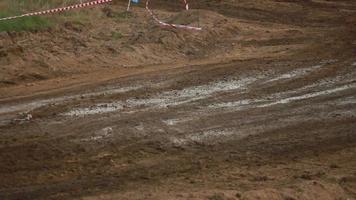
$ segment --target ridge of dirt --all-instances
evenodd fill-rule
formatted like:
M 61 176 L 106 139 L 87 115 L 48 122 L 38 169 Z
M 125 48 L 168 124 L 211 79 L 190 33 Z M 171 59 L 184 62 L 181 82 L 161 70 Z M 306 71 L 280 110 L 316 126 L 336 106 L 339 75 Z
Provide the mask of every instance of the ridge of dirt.
M 199 32 L 161 28 L 149 17 L 144 8 L 134 7 L 133 13 L 124 13 L 125 7 L 120 4 L 90 11 L 83 22 L 68 21 L 50 30 L 33 33 L 0 33 L 0 86 L 8 86 L 77 74 L 90 73 L 102 70 L 142 65 L 171 63 L 176 62 L 187 62 L 191 60 L 202 60 L 212 56 L 246 58 L 276 56 L 295 53 L 303 49 L 307 37 L 309 42 L 317 38 L 316 31 L 322 33 L 323 27 L 326 22 L 322 18 L 327 16 L 333 19 L 347 20 L 352 24 L 351 18 L 347 18 L 350 14 L 340 11 L 336 16 L 332 10 L 313 12 L 313 16 L 317 16 L 317 21 L 310 19 L 302 22 L 318 24 L 320 28 L 281 23 L 269 21 L 270 16 L 259 16 L 251 19 L 238 16 L 229 17 L 225 15 L 228 8 L 222 5 L 229 5 L 237 14 L 241 13 L 235 6 L 241 6 L 242 10 L 252 16 L 257 12 L 249 9 L 259 6 L 266 12 L 275 13 L 276 9 L 284 8 L 288 11 L 285 17 L 278 14 L 278 19 L 295 19 L 305 15 L 302 13 L 290 14 L 289 9 L 298 10 L 292 2 L 276 2 L 272 1 L 255 3 L 242 1 L 237 3 L 230 2 L 218 3 L 200 1 L 191 3 L 192 10 L 188 11 L 173 12 L 161 10 L 156 14 L 165 21 L 186 24 L 203 27 L 203 31 Z M 159 9 L 163 6 L 178 7 L 173 3 L 156 1 L 153 5 Z M 332 21 L 328 18 L 327 23 L 335 24 L 339 23 Z M 219 9 L 225 13 L 219 14 Z M 325 29 L 333 29 L 332 26 Z
M 203 32 L 193 32 L 159 27 L 145 11 L 143 3 L 133 7 L 132 13 L 124 13 L 126 1 L 121 0 L 113 5 L 88 11 L 88 21 L 69 21 L 48 31 L 27 33 L 2 33 L 0 39 L 0 199 L 62 199 L 107 200 L 111 199 L 186 200 L 251 200 L 255 199 L 356 200 L 356 56 L 356 2 L 349 0 L 282 0 L 203 0 L 191 1 L 191 11 L 181 11 L 178 1 L 152 0 L 151 7 L 159 18 L 168 22 L 202 26 Z

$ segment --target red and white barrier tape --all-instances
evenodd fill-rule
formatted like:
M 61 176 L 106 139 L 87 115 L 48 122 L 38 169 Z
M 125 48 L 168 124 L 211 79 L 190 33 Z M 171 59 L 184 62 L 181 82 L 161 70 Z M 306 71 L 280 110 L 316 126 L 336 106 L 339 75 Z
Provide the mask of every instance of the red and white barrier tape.
M 189 5 L 187 1 L 188 0 L 184 0 L 186 10 L 189 10 Z
M 113 1 L 114 0 L 97 0 L 88 2 L 85 3 L 77 4 L 70 6 L 42 11 L 30 13 L 25 14 L 16 16 L 1 18 L 0 17 L 0 21 L 10 20 L 20 18 L 32 16 L 36 16 L 49 14 L 67 11 L 69 10 L 87 7 L 102 4 L 109 3 Z M 155 21 L 157 22 L 162 26 L 171 27 L 190 30 L 200 31 L 203 29 L 199 27 L 198 27 L 176 24 L 170 24 L 162 21 L 156 17 L 156 16 L 149 7 L 149 0 L 146 0 L 146 9 L 150 14 Z M 189 5 L 187 1 L 188 0 L 183 0 L 185 5 L 185 9 L 189 11 Z
M 149 0 L 146 0 L 146 9 L 155 21 L 159 23 L 161 26 L 170 27 L 178 28 L 183 29 L 198 31 L 200 31 L 203 29 L 200 27 L 190 26 L 188 25 L 172 24 L 164 22 L 157 18 L 157 17 L 149 7 Z M 187 1 L 188 0 L 184 0 L 185 5 L 185 9 L 188 10 L 189 10 L 189 5 Z
M 24 14 L 23 15 L 15 16 L 10 17 L 0 18 L 0 21 L 2 21 L 14 19 L 31 16 L 45 15 L 48 14 L 56 13 L 70 10 L 75 9 L 87 7 L 102 4 L 109 3 L 113 1 L 114 0 L 94 0 L 96 1 L 92 1 L 84 3 L 74 5 L 65 7 L 52 9 L 43 11 L 36 12 Z

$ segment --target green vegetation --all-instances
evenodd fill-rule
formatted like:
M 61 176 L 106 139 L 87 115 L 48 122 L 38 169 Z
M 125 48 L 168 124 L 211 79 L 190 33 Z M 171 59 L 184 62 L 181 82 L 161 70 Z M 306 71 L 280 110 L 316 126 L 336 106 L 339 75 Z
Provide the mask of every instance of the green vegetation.
M 110 13 L 110 17 L 114 18 L 116 20 L 114 21 L 120 22 L 125 21 L 125 20 L 133 17 L 134 16 L 133 13 L 125 11 L 123 12 L 114 12 Z
M 84 2 L 86 0 L 3 0 L 0 4 L 0 18 L 11 16 L 20 15 L 29 12 L 45 10 L 62 6 L 66 6 L 77 3 Z M 0 21 L 0 32 L 9 31 L 14 31 L 18 32 L 23 31 L 33 31 L 46 29 L 54 25 L 56 20 L 54 20 L 56 17 L 52 15 L 51 17 L 39 16 L 27 17 L 16 19 L 4 21 Z M 78 18 L 80 17 L 77 13 L 74 18 Z
M 35 16 L 31 17 L 29 17 L 16 19 L 5 21 L 0 21 L 0 32 L 9 31 L 17 31 L 15 32 L 24 31 L 31 31 L 42 30 L 52 26 L 53 23 L 48 19 L 43 17 Z M 8 16 L 10 15 L 3 15 L 3 13 L 0 13 L 0 17 Z
M 122 33 L 116 31 L 112 31 L 114 32 L 111 32 L 112 36 L 113 39 L 117 40 L 122 38 L 123 37 Z

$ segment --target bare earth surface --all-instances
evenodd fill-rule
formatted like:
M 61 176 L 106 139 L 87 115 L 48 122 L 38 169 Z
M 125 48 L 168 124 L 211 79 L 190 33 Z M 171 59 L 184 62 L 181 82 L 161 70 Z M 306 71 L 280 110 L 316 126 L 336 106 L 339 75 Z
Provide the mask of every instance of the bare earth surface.
M 86 200 L 133 199 L 205 199 L 212 200 L 255 199 L 356 200 L 356 2 L 352 0 L 334 1 L 312 0 L 287 1 L 279 0 L 200 0 L 191 3 L 192 11 L 180 11 L 174 1 L 157 0 L 152 6 L 159 16 L 167 21 L 203 26 L 202 33 L 159 28 L 149 17 L 142 6 L 134 7 L 131 15 L 123 14 L 124 2 L 88 11 L 91 18 L 97 20 L 80 23 L 69 22 L 53 29 L 34 33 L 5 33 L 0 35 L 0 199 L 82 199 Z

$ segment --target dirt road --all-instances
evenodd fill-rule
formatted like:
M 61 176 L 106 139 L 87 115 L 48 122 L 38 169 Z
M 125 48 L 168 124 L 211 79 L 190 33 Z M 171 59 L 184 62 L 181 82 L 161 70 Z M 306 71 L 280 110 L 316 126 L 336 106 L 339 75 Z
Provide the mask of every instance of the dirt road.
M 116 67 L 67 75 L 56 76 L 47 80 L 23 81 L 15 80 L 16 84 L 3 86 L 0 91 L 0 199 L 210 199 L 356 199 L 356 7 L 354 1 L 314 1 L 196 1 L 201 6 L 200 15 L 206 13 L 205 24 L 209 23 L 207 32 L 190 34 L 164 30 L 157 36 L 146 27 L 131 48 L 143 47 L 140 51 L 136 49 L 133 54 L 149 60 L 151 65 L 140 65 L 129 67 Z M 154 63 L 156 55 L 147 53 L 156 47 L 157 51 L 166 53 L 170 60 L 161 59 L 159 63 Z M 215 34 L 213 28 L 220 19 L 237 28 L 220 27 Z M 156 8 L 160 15 L 167 15 L 173 12 L 168 5 Z M 202 39 L 212 39 L 223 33 L 227 37 L 209 42 Z M 195 49 L 193 53 L 181 54 L 184 50 Z M 154 40 L 165 37 L 157 47 Z M 171 43 L 171 37 L 178 38 L 179 43 Z M 142 8 L 136 8 L 137 13 L 145 12 Z M 176 18 L 196 15 L 195 12 Z

